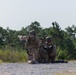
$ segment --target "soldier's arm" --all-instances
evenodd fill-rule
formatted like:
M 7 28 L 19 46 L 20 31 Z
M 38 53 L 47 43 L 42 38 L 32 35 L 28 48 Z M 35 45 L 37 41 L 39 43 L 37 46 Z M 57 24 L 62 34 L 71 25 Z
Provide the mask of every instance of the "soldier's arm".
M 26 50 L 29 44 L 29 35 L 26 40 L 25 46 Z
M 56 47 L 57 46 L 53 45 L 53 50 L 51 54 L 52 55 L 56 55 L 57 52 Z

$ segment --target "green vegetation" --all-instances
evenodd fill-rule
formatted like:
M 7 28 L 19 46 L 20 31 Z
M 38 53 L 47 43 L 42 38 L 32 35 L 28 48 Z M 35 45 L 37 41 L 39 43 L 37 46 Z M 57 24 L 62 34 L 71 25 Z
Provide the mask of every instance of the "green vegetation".
M 40 24 L 39 22 L 35 21 L 36 22 L 32 22 L 29 26 L 25 27 L 22 27 L 22 29 L 18 31 L 14 30 L 11 30 L 8 26 L 7 29 L 2 29 L 4 28 L 0 27 L 0 61 L 5 62 L 25 62 L 27 59 L 27 55 L 26 51 L 24 47 L 24 41 L 20 41 L 18 37 L 18 35 L 22 35 L 25 36 L 23 35 L 27 36 L 28 35 L 28 31 L 32 29 L 34 29 L 39 37 L 42 37 L 51 36 L 54 44 L 56 45 L 57 53 L 57 59 L 65 59 L 72 60 L 76 60 L 76 26 L 74 25 L 70 26 L 72 27 L 68 26 L 69 27 L 65 28 L 65 30 L 62 30 L 57 22 L 53 22 L 52 25 L 51 24 L 49 28 L 45 28 L 43 29 Z
M 0 49 L 0 62 L 26 62 L 27 60 L 27 56 L 26 51 L 22 51 L 24 50 L 20 51 L 10 48 L 6 49 L 2 49 L 4 50 Z

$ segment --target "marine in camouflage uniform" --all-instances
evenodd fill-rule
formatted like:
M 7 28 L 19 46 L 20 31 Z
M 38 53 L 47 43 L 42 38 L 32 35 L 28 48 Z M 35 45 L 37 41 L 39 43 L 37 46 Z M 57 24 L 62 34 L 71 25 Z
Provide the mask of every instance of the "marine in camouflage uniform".
M 45 38 L 41 38 L 40 40 L 39 53 L 39 62 L 42 63 L 47 63 L 48 61 L 48 55 L 46 49 L 44 49 L 45 43 Z
M 36 35 L 35 31 L 33 30 L 32 29 L 29 33 L 26 43 L 26 47 L 28 55 L 28 62 L 29 60 L 31 61 L 27 63 L 37 63 L 38 61 L 38 57 L 39 57 L 38 53 L 39 43 L 39 39 Z
M 48 59 L 49 63 L 51 60 L 52 63 L 55 62 L 56 54 L 56 48 L 52 41 L 52 38 L 50 37 L 46 37 L 46 46 L 44 48 L 46 49 L 48 56 L 49 61 Z

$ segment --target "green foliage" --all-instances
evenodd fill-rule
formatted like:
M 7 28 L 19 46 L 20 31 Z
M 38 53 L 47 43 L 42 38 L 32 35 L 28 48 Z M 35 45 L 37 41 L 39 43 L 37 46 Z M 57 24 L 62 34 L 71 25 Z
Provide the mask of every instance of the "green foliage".
M 66 50 L 67 49 L 63 50 L 59 48 L 57 50 L 57 59 L 59 59 L 60 61 L 60 59 L 64 60 L 65 59 L 69 59 L 68 51 Z
M 9 48 L 4 50 L 0 49 L 0 59 L 4 62 L 26 62 L 27 60 L 27 55 L 26 51 L 17 51 L 19 50 L 16 51 L 11 48 Z
M 42 29 L 42 27 L 41 27 L 39 22 L 35 21 L 36 22 L 33 22 L 28 26 L 26 28 L 28 32 L 29 32 L 29 31 L 34 29 L 38 35 L 39 33 Z
M 36 21 L 32 22 L 29 26 L 25 27 L 22 27 L 22 29 L 18 31 L 14 30 L 11 30 L 8 26 L 7 29 L 2 29 L 4 28 L 0 27 L 0 60 L 10 62 L 12 62 L 21 61 L 19 60 L 24 61 L 27 59 L 27 55 L 25 51 L 22 50 L 22 46 L 24 43 L 25 42 L 21 42 L 18 38 L 18 35 L 23 35 L 28 36 L 29 31 L 32 29 L 34 29 L 39 37 L 44 37 L 51 36 L 54 44 L 55 44 L 58 50 L 57 49 L 58 54 L 57 52 L 57 58 L 59 59 L 63 58 L 64 59 L 76 59 L 76 26 L 74 25 L 73 24 L 71 28 L 70 26 L 68 27 L 64 30 L 62 30 L 57 22 L 52 22 L 52 26 L 51 26 L 48 28 L 44 28 L 44 29 L 41 27 L 39 22 Z
M 0 58 L 0 63 L 2 63 L 3 62 Z

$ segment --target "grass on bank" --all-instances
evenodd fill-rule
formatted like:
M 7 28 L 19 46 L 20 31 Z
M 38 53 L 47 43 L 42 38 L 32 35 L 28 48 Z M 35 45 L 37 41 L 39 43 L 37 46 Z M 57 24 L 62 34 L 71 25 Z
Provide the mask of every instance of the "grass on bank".
M 7 49 L 0 49 L 0 63 L 3 62 L 26 62 L 27 60 L 27 55 L 26 51 L 21 50 L 21 51 L 16 50 L 9 48 Z

